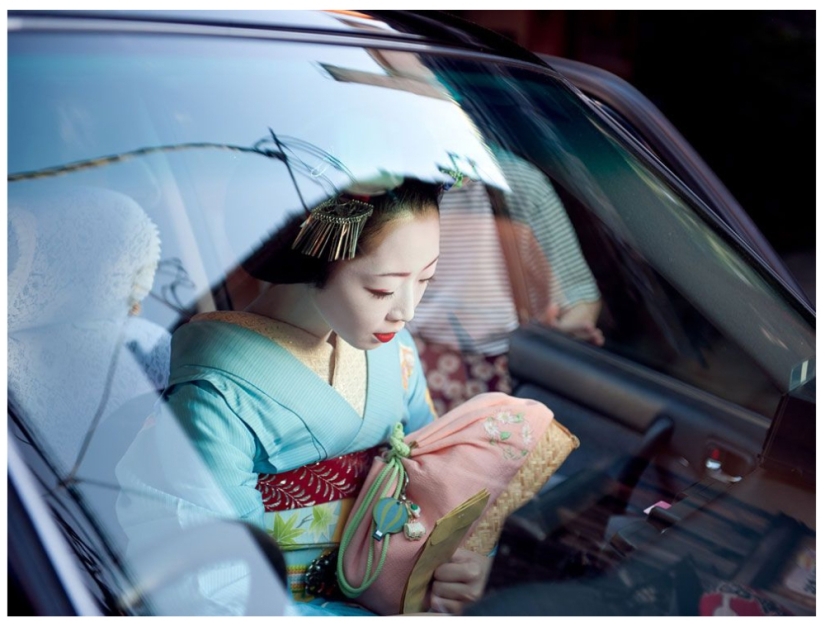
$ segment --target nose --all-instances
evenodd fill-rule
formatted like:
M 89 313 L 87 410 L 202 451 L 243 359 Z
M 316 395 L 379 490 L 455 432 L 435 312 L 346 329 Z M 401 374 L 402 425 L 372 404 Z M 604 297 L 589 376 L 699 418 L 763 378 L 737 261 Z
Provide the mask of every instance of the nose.
M 399 290 L 400 294 L 387 316 L 390 321 L 396 322 L 401 321 L 406 323 L 412 320 L 414 316 L 416 301 L 415 296 L 411 290 Z

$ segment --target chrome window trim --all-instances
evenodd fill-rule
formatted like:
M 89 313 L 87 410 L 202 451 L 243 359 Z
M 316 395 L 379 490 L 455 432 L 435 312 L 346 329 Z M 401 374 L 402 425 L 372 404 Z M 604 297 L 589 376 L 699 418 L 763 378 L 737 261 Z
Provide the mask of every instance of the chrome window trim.
M 570 87 L 569 81 L 560 73 L 551 67 L 461 46 L 427 40 L 400 33 L 389 34 L 356 32 L 282 29 L 274 26 L 235 26 L 157 21 L 134 19 L 75 16 L 58 16 L 10 15 L 7 20 L 8 32 L 88 32 L 113 33 L 181 35 L 246 39 L 329 45 L 340 45 L 425 53 L 500 63 L 549 75 Z

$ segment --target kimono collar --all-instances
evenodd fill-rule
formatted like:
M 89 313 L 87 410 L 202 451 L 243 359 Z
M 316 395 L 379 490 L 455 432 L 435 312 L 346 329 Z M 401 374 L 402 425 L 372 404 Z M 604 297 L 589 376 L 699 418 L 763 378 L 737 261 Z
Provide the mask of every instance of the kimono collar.
M 216 311 L 193 316 L 193 321 L 211 320 L 232 323 L 256 332 L 280 345 L 288 351 L 322 380 L 330 384 L 356 411 L 359 415 L 363 416 L 366 398 L 366 357 L 364 352 L 351 346 L 339 337 L 334 338 L 335 345 L 291 324 L 253 313 L 241 311 Z

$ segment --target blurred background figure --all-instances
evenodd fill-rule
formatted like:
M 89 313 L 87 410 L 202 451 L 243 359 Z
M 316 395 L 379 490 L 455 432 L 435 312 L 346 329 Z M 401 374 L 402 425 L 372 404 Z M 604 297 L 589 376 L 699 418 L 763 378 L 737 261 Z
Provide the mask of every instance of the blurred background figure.
M 415 337 L 435 407 L 440 415 L 480 393 L 491 391 L 510 392 L 512 388 L 507 366 L 508 336 L 522 323 L 534 320 L 596 345 L 603 345 L 604 337 L 596 325 L 602 299 L 565 209 L 550 182 L 538 169 L 509 152 L 495 150 L 495 155 L 512 191 L 499 195 L 478 181 L 467 180 L 446 192 L 441 200 L 441 253 L 438 270 L 409 327 Z

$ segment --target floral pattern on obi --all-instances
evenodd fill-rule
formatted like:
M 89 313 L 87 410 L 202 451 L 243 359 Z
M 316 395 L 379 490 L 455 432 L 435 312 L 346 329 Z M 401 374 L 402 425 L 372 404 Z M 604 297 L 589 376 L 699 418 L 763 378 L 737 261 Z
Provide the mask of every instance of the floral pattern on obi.
M 315 559 L 339 545 L 343 530 L 355 500 L 353 497 L 303 508 L 279 511 L 267 511 L 264 515 L 265 530 L 278 544 L 283 553 L 287 569 L 288 585 L 296 601 L 308 601 L 313 597 L 306 592 L 305 574 L 310 563 Z
M 363 451 L 358 451 L 327 460 L 321 461 L 277 474 L 260 474 L 256 487 L 261 493 L 265 510 L 270 511 L 290 510 L 355 496 L 363 484 L 375 456 L 380 453 L 380 446 Z
M 485 419 L 482 424 L 491 445 L 500 447 L 505 459 L 513 459 L 526 456 L 534 443 L 532 428 L 529 422 L 525 421 L 523 413 L 514 414 L 508 411 L 501 411 Z
M 338 543 L 340 539 L 340 533 L 336 533 L 343 508 L 345 516 L 349 511 L 354 499 L 344 499 L 302 508 L 279 511 L 265 512 L 264 519 L 267 531 L 283 551 L 288 551 L 313 546 L 332 546 Z

